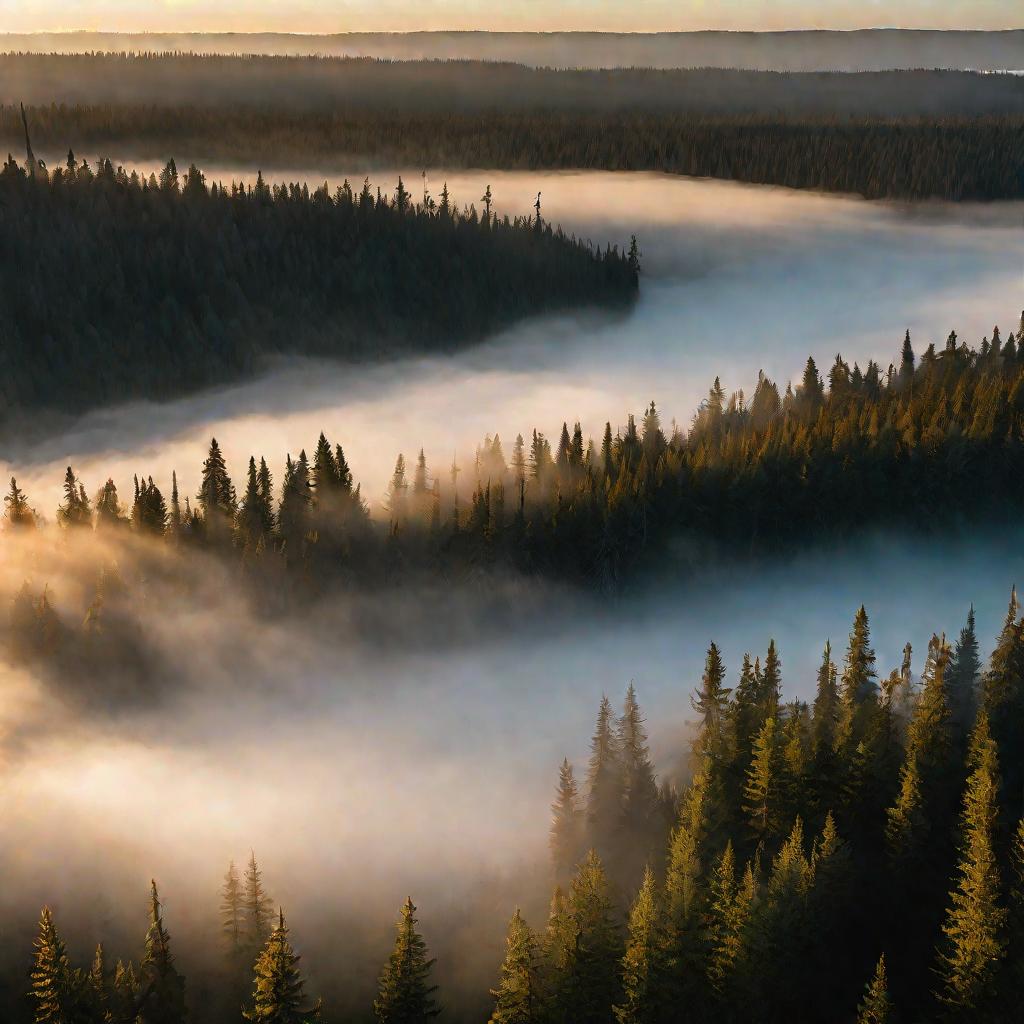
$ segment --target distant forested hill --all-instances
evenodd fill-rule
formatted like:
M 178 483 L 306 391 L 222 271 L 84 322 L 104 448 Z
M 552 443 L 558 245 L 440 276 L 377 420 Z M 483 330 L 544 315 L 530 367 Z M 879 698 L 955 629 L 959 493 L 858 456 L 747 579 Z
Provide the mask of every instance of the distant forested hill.
M 0 112 L 0 145 L 19 153 L 24 141 L 18 102 L 27 101 L 38 149 L 52 153 L 71 145 L 80 153 L 118 152 L 146 160 L 184 152 L 190 159 L 243 162 L 266 168 L 324 164 L 532 169 L 647 170 L 860 194 L 870 198 L 1004 199 L 1024 197 L 1024 77 L 953 72 L 894 72 L 875 74 L 789 74 L 704 70 L 557 71 L 506 64 L 172 55 L 17 55 L 0 56 Z
M 0 422 L 11 414 L 43 407 L 73 412 L 114 399 L 166 397 L 240 376 L 269 354 L 282 352 L 369 358 L 404 351 L 447 351 L 533 313 L 591 304 L 618 306 L 630 302 L 637 286 L 636 259 L 570 239 L 537 218 L 501 219 L 489 213 L 489 196 L 450 197 L 446 189 L 428 206 L 414 203 L 401 181 L 382 195 L 368 185 L 310 191 L 304 186 L 210 187 L 195 166 L 180 178 L 173 163 L 148 180 L 103 161 L 95 170 L 69 156 L 66 166 L 33 178 L 11 161 L 0 171 Z M 482 216 L 462 205 L 480 201 Z
M 8 54 L 0 56 L 0 101 L 33 103 L 194 105 L 204 107 L 241 107 L 289 112 L 385 110 L 437 114 L 533 110 L 603 113 L 624 112 L 729 115 L 900 117 L 948 117 L 1024 113 L 1024 77 L 945 71 L 896 71 L 860 74 L 759 72 L 715 69 L 665 70 L 630 68 L 611 70 L 560 70 L 473 61 L 390 61 L 304 57 L 240 57 L 187 54 L 80 54 L 74 55 Z
M 726 31 L 636 33 L 590 32 L 474 32 L 342 33 L 326 35 L 271 33 L 133 33 L 85 32 L 0 35 L 0 50 L 45 52 L 120 51 L 181 51 L 228 54 L 363 56 L 404 60 L 437 59 L 489 60 L 555 67 L 714 67 L 796 71 L 832 70 L 843 71 L 931 68 L 992 70 L 1024 69 L 1024 31 L 947 31 L 871 29 L 859 31 L 730 32 Z

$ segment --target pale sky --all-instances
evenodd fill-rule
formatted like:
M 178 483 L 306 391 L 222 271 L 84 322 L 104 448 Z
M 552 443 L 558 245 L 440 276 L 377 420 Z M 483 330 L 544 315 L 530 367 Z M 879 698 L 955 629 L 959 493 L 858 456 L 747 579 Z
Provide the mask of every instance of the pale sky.
M 877 26 L 992 29 L 1024 27 L 1024 7 L 1019 0 L 486 0 L 242 0 L 0 0 L 0 31 L 18 32 L 86 29 L 116 31 L 285 31 L 289 32 L 400 31 L 440 29 L 645 31 L 717 29 L 756 30 L 807 28 L 853 29 Z

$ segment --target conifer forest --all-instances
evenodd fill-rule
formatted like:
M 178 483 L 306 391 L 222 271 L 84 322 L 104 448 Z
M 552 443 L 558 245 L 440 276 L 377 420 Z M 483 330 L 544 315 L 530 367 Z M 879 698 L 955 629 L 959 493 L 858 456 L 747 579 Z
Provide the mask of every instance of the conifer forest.
M 417 31 L 424 13 L 361 4 L 369 31 L 338 31 L 329 0 L 200 5 L 149 2 L 98 34 L 85 0 L 68 0 L 67 25 L 27 2 L 0 42 L 0 394 L 0 1024 L 1011 1024 L 1024 1000 L 1024 218 L 1024 36 L 1003 22 L 919 24 L 892 2 L 886 32 L 842 21 L 835 0 L 818 5 L 816 32 L 707 2 L 708 32 L 670 32 L 651 5 L 607 23 L 582 5 L 507 5 L 499 31 Z M 429 15 L 463 29 L 460 0 L 438 0 Z

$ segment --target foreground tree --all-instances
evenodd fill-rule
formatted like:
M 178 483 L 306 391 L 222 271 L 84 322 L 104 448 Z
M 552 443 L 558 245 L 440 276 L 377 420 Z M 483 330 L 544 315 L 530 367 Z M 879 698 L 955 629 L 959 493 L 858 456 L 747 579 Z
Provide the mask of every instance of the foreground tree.
M 378 995 L 374 1003 L 374 1013 L 379 1024 L 424 1024 L 441 1013 L 434 997 L 438 986 L 430 984 L 430 973 L 435 961 L 428 958 L 426 945 L 416 926 L 415 907 L 410 896 L 403 905 L 397 927 L 398 932 L 394 948 L 381 976 Z
M 185 1017 L 185 980 L 177 970 L 170 946 L 170 937 L 163 924 L 160 900 L 155 880 L 151 884 L 151 900 L 150 923 L 146 938 L 145 952 L 140 963 L 140 983 L 138 1024 L 183 1024 Z
M 1000 880 L 993 840 L 998 810 L 997 797 L 999 774 L 996 745 L 990 734 L 987 716 L 982 711 L 972 739 L 971 759 L 974 765 L 964 796 L 961 851 L 957 887 L 951 894 L 951 902 L 943 929 L 945 941 L 939 957 L 939 969 L 942 985 L 939 995 L 951 1019 L 979 1021 L 991 1014 L 996 998 L 995 980 L 1005 949 L 1004 929 L 1007 913 L 1000 900 Z
M 888 994 L 885 957 L 883 953 L 878 962 L 873 979 L 867 986 L 865 997 L 860 1005 L 857 1018 L 857 1024 L 892 1024 L 894 1017 L 892 1005 Z
M 282 910 L 277 923 L 255 963 L 252 1007 L 244 1013 L 245 1018 L 255 1024 L 313 1024 L 320 1019 L 320 1003 L 310 1009 L 302 1007 L 304 983 L 298 968 L 299 956 L 295 954 L 288 937 L 288 931 Z
M 498 987 L 490 992 L 497 1002 L 490 1019 L 490 1024 L 542 1024 L 547 1018 L 540 968 L 540 955 L 537 939 L 517 908 L 509 924 L 506 942 L 506 953 Z

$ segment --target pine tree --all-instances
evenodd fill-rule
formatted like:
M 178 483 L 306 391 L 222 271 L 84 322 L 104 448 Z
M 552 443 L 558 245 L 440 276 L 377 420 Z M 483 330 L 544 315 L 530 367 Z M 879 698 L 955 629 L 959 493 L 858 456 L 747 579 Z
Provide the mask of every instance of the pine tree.
M 633 862 L 625 877 L 634 883 L 645 862 L 657 853 L 664 840 L 661 828 L 661 809 L 656 781 L 647 743 L 647 736 L 634 685 L 630 682 L 625 699 L 623 713 L 618 726 L 618 746 L 622 771 L 623 790 L 621 827 L 624 840 L 631 855 L 628 859 Z
M 592 849 L 581 864 L 572 883 L 569 908 L 576 927 L 576 944 L 567 971 L 567 986 L 571 995 L 570 1020 L 590 1024 L 609 1024 L 614 1018 L 613 1008 L 619 997 L 619 963 L 622 953 L 606 874 L 600 859 Z
M 227 532 L 233 524 L 236 510 L 236 496 L 218 442 L 213 437 L 202 471 L 201 484 L 197 499 L 209 535 L 215 539 Z
M 953 724 L 960 735 L 966 735 L 975 717 L 977 702 L 977 690 L 981 667 L 975 625 L 975 612 L 972 604 L 966 623 L 959 636 L 948 672 L 948 683 L 947 688 Z
M 236 867 L 232 860 L 225 875 L 220 908 L 221 913 L 222 933 L 229 957 L 234 958 L 242 950 L 245 924 L 244 919 L 245 906 L 242 888 Z
M 36 939 L 30 994 L 35 1004 L 34 1024 L 73 1024 L 80 1019 L 81 1001 L 80 981 L 71 967 L 65 946 L 58 934 L 49 907 L 43 907 L 39 924 L 39 933 Z
M 427 957 L 426 944 L 416 929 L 415 905 L 408 897 L 401 912 L 397 928 L 398 932 L 394 948 L 381 976 L 378 996 L 374 1003 L 374 1012 L 379 1024 L 424 1024 L 441 1012 L 433 998 L 438 986 L 430 984 L 430 973 L 435 961 Z
M 583 853 L 583 816 L 579 804 L 579 794 L 572 767 L 567 759 L 563 759 L 559 772 L 559 785 L 555 801 L 552 805 L 552 821 L 550 831 L 550 847 L 555 877 L 568 881 Z
M 92 520 L 91 509 L 83 488 L 75 476 L 71 467 L 67 466 L 63 490 L 64 499 L 58 510 L 58 519 L 62 525 L 72 529 L 91 526 Z
M 717 645 L 712 643 L 708 649 L 705 668 L 700 688 L 691 699 L 692 707 L 700 715 L 699 731 L 694 750 L 701 756 L 709 760 L 709 769 L 720 779 L 729 760 L 729 744 L 726 726 L 728 707 L 728 699 L 731 689 L 724 686 L 725 671 Z
M 841 683 L 839 719 L 836 734 L 837 749 L 848 752 L 862 739 L 865 727 L 861 710 L 865 703 L 874 699 L 876 691 L 875 654 L 870 645 L 870 628 L 867 614 L 863 604 L 856 614 L 849 641 Z
M 765 722 L 754 744 L 753 756 L 745 784 L 743 809 L 747 816 L 750 830 L 757 842 L 767 842 L 778 837 L 782 825 L 781 814 L 782 807 L 780 751 L 776 718 L 770 717 Z
M 506 942 L 506 954 L 502 965 L 498 987 L 490 992 L 497 1002 L 490 1018 L 490 1024 L 540 1024 L 547 1020 L 541 973 L 539 947 L 535 936 L 517 908 L 509 924 Z
M 604 695 L 600 704 L 595 731 L 591 743 L 591 751 L 588 769 L 586 821 L 590 845 L 608 855 L 612 848 L 618 833 L 622 808 L 623 780 L 621 756 L 614 728 L 614 717 L 610 701 Z
M 9 493 L 4 497 L 5 515 L 8 528 L 18 529 L 33 528 L 36 524 L 36 514 L 29 504 L 24 492 L 18 487 L 16 479 L 11 477 Z
M 173 956 L 170 950 L 170 937 L 163 924 L 159 897 L 155 881 L 151 885 L 151 900 L 150 923 L 146 938 L 145 951 L 140 964 L 141 997 L 137 1024 L 183 1024 L 185 1017 L 185 981 L 176 969 Z
M 255 956 L 264 945 L 269 936 L 273 902 L 264 887 L 262 872 L 258 866 L 252 850 L 244 878 L 243 913 L 243 923 L 242 934 L 244 947 L 250 956 Z
M 999 870 L 994 845 L 994 835 L 998 812 L 999 765 L 996 745 L 990 734 L 987 716 L 982 712 L 972 736 L 971 755 L 973 767 L 963 799 L 961 851 L 956 889 L 952 892 L 943 931 L 945 939 L 939 955 L 939 972 L 942 982 L 940 998 L 947 1007 L 951 1018 L 966 1021 L 986 1019 L 995 1006 L 997 972 L 1006 949 L 1005 928 L 1008 913 L 1001 903 Z
M 665 968 L 664 958 L 665 948 L 663 914 L 658 886 L 653 871 L 647 866 L 642 883 L 631 910 L 628 926 L 628 937 L 622 963 L 622 1002 L 614 1008 L 617 1021 L 621 1024 L 656 1024 L 661 1019 Z
M 244 1013 L 245 1018 L 257 1024 L 313 1024 L 320 1019 L 320 1003 L 311 1009 L 302 1007 L 304 983 L 298 965 L 300 958 L 294 951 L 288 937 L 288 931 L 282 911 L 279 915 L 278 923 L 271 933 L 254 966 L 254 983 L 251 1008 Z
M 894 1012 L 888 993 L 885 957 L 883 953 L 878 961 L 872 981 L 866 986 L 866 992 L 858 1010 L 857 1024 L 893 1024 L 894 1019 Z

